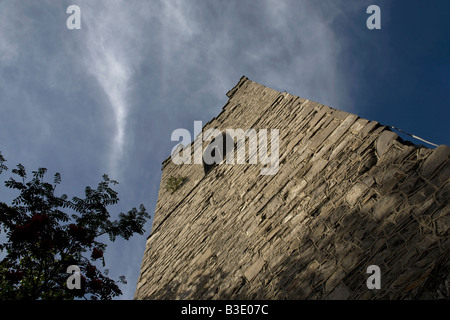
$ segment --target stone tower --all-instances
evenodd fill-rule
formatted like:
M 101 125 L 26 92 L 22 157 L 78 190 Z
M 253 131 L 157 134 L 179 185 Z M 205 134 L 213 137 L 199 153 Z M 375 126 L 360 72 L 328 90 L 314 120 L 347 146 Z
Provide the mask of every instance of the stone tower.
M 403 141 L 386 126 L 309 100 L 271 89 L 242 77 L 236 86 L 227 93 L 229 99 L 220 114 L 205 125 L 202 132 L 214 128 L 222 132 L 229 128 L 253 129 L 257 131 L 279 129 L 279 170 L 273 175 L 261 175 L 262 163 L 251 164 L 250 139 L 246 139 L 246 161 L 242 164 L 221 163 L 210 167 L 198 163 L 177 165 L 170 157 L 163 162 L 162 175 L 152 232 L 148 239 L 135 295 L 137 299 L 449 299 L 450 147 L 444 145 L 431 149 Z M 379 266 L 380 289 L 369 289 L 367 284 L 373 274 L 366 269 L 372 265 Z M 177 177 L 185 178 L 177 190 L 166 190 L 168 180 Z M 209 148 L 207 141 L 202 143 L 202 150 Z M 196 148 L 190 148 L 192 159 Z

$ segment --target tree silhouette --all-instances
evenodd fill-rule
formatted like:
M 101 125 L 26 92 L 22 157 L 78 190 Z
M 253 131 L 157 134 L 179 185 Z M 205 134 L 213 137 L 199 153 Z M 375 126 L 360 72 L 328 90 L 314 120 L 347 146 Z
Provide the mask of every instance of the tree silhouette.
M 143 226 L 149 217 L 142 203 L 138 211 L 135 207 L 126 214 L 120 212 L 118 220 L 111 220 L 107 207 L 118 203 L 119 199 L 116 191 L 110 187 L 118 183 L 105 175 L 97 188 L 86 187 L 84 198 L 74 197 L 70 201 L 66 194 L 56 195 L 55 190 L 61 179 L 59 172 L 54 175 L 53 184 L 44 181 L 47 169 L 43 168 L 33 171 L 31 180 L 27 181 L 27 174 L 23 165 L 19 164 L 12 172 L 18 179 L 11 178 L 5 182 L 5 186 L 19 191 L 19 196 L 13 200 L 11 206 L 0 201 L 0 233 L 6 233 L 7 242 L 0 244 L 0 252 L 7 255 L 0 261 L 0 299 L 73 299 L 77 298 L 94 299 L 109 299 L 122 293 L 117 283 L 127 283 L 122 275 L 117 281 L 110 279 L 105 264 L 104 255 L 107 245 L 97 238 L 106 234 L 113 243 L 118 236 L 128 240 L 134 233 L 143 234 Z M 72 276 L 67 272 L 69 265 L 78 267 L 79 273 L 73 275 L 79 278 L 80 286 L 69 289 L 68 278 Z M 0 152 L 0 173 L 8 169 Z

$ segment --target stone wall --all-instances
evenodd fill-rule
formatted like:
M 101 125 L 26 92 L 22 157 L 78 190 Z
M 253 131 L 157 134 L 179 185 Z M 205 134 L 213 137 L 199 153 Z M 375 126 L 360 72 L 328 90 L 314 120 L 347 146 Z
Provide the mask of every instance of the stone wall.
M 205 175 L 201 164 L 175 165 L 169 158 L 164 162 L 160 188 L 152 232 L 148 239 L 135 295 L 136 299 L 422 299 L 449 298 L 450 148 L 443 145 L 433 150 L 403 141 L 385 126 L 315 102 L 268 88 L 243 77 L 228 94 L 229 100 L 219 115 L 204 126 L 203 131 L 210 128 L 224 130 L 228 128 L 279 129 L 280 167 L 276 175 L 260 175 L 261 164 L 219 164 Z M 366 284 L 368 265 L 379 265 L 381 272 L 381 289 L 368 290 Z M 164 188 L 170 176 L 183 176 L 188 180 L 173 194 Z

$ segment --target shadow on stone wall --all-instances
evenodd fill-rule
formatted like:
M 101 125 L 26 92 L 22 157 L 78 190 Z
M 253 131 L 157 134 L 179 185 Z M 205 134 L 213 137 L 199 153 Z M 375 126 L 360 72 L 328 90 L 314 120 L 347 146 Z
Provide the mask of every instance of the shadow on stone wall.
M 262 211 L 255 214 L 262 216 L 268 215 L 274 221 L 269 229 L 276 229 L 287 214 L 287 207 L 294 208 L 310 199 L 303 209 L 305 217 L 290 227 L 289 232 L 295 232 L 295 237 L 286 238 L 286 234 L 277 234 L 266 239 L 267 220 L 259 224 L 259 238 L 248 238 L 250 244 L 259 243 L 252 253 L 255 261 L 263 261 L 251 277 L 245 275 L 250 261 L 230 266 L 223 255 L 218 259 L 214 251 L 215 242 L 207 244 L 213 248 L 210 257 L 194 268 L 189 267 L 190 260 L 182 263 L 187 265 L 181 270 L 187 270 L 193 274 L 177 276 L 166 286 L 161 288 L 151 296 L 163 299 L 384 299 L 450 299 L 450 241 L 449 232 L 450 164 L 448 160 L 449 148 L 444 146 L 422 156 L 420 148 L 414 147 L 399 149 L 391 148 L 375 161 L 373 152 L 369 149 L 367 161 L 356 161 L 348 168 L 349 176 L 343 182 L 343 191 L 336 193 L 337 184 L 331 189 L 325 177 L 317 178 L 308 185 L 308 193 L 294 205 L 286 201 L 297 201 L 277 194 L 277 201 L 285 201 L 279 209 L 281 218 L 276 218 L 276 213 Z M 381 289 L 369 290 L 366 283 L 368 277 L 367 268 L 372 264 L 381 268 Z M 268 243 L 274 247 L 267 256 L 261 253 L 261 247 Z M 213 231 L 217 233 L 232 231 L 219 229 Z M 230 272 L 223 272 L 225 265 Z
M 450 276 L 449 251 L 436 239 L 424 246 L 424 241 L 430 234 L 421 237 L 425 232 L 418 221 L 410 217 L 396 223 L 389 224 L 382 222 L 374 223 L 373 219 L 365 219 L 351 209 L 342 219 L 343 226 L 337 227 L 317 237 L 311 234 L 305 234 L 300 242 L 299 248 L 291 251 L 279 264 L 272 266 L 269 260 L 252 283 L 242 277 L 240 285 L 231 295 L 219 295 L 218 299 L 376 299 L 450 299 Z M 366 283 L 371 274 L 367 273 L 367 267 L 374 264 L 381 268 L 381 289 L 368 290 Z

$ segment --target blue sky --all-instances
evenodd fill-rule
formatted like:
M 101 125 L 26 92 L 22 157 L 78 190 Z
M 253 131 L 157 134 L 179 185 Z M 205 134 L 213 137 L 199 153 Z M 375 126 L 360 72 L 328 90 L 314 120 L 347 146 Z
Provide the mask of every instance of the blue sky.
M 20 162 L 30 171 L 42 167 L 48 168 L 50 177 L 57 171 L 63 176 L 60 191 L 72 196 L 83 195 L 85 185 L 96 186 L 104 172 L 120 182 L 116 189 L 122 201 L 110 210 L 114 215 L 143 203 L 152 215 L 155 207 L 161 172 L 161 162 L 168 157 L 174 144 L 169 137 L 175 128 L 187 128 L 192 132 L 194 119 L 206 122 L 218 114 L 227 100 L 225 93 L 234 86 L 242 75 L 267 86 L 312 100 L 405 130 L 437 144 L 449 144 L 450 40 L 450 1 L 298 0 L 287 1 L 275 0 L 197 0 L 123 1 L 115 0 L 63 1 L 1 0 L 0 5 L 0 149 L 10 169 Z M 150 220 L 144 236 L 136 236 L 127 242 L 119 240 L 109 246 L 105 259 L 113 277 L 125 274 L 129 284 L 122 287 L 123 299 L 132 299 L 147 236 L 152 228 Z M 374 3 L 381 8 L 381 30 L 368 30 L 366 8 Z M 81 8 L 81 30 L 68 30 L 66 8 L 74 4 Z M 13 197 L 2 187 L 0 191 L 0 201 L 8 202 Z M 9 177 L 9 172 L 0 177 L 3 182 Z

